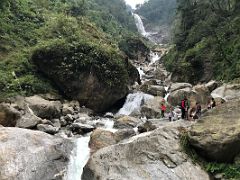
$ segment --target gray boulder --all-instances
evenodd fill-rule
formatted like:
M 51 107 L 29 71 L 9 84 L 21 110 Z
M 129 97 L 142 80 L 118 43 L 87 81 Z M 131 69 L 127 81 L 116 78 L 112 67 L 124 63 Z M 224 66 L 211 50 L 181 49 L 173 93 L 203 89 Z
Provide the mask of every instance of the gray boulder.
M 181 147 L 179 137 L 180 132 L 178 130 L 179 126 L 184 126 L 185 123 L 180 125 L 180 124 L 175 123 L 168 126 L 158 129 L 154 131 L 139 135 L 132 138 L 128 141 L 121 144 L 112 145 L 99 150 L 93 154 L 84 169 L 82 177 L 83 180 L 103 180 L 107 179 L 122 180 L 127 180 L 131 179 L 138 180 L 145 180 L 147 179 L 158 180 L 162 179 L 167 180 L 176 180 L 189 179 L 206 180 L 210 179 L 207 173 L 202 170 L 197 164 L 194 164 L 182 150 Z
M 232 101 L 221 105 L 212 110 L 205 113 L 201 120 L 194 124 L 189 132 L 189 138 L 191 145 L 195 148 L 198 153 L 204 157 L 209 160 L 213 160 L 219 162 L 233 162 L 234 158 L 240 153 L 240 113 L 239 109 L 240 105 L 240 100 L 236 101 Z
M 118 119 L 114 122 L 114 128 L 123 129 L 128 128 L 132 128 L 137 126 L 140 122 L 141 121 L 137 118 L 136 118 L 129 116 L 124 116 Z
M 89 146 L 90 147 L 92 152 L 95 152 L 100 149 L 117 143 L 116 139 L 115 138 L 114 133 L 106 130 L 100 129 L 96 129 L 96 131 L 95 129 L 91 135 L 90 139 Z
M 141 109 L 141 113 L 142 115 L 147 117 L 148 118 L 160 118 L 161 116 L 161 112 L 160 108 L 162 101 L 163 103 L 163 98 L 161 97 L 154 97 L 154 98 L 147 101 L 145 103 L 142 107 Z
M 211 92 L 217 88 L 219 88 L 217 87 L 221 84 L 219 82 L 213 80 L 209 81 L 205 86 L 209 89 L 208 90 Z
M 34 113 L 37 116 L 41 118 L 51 119 L 54 118 L 59 118 L 61 114 L 62 105 L 60 101 L 50 101 L 46 100 L 39 96 L 35 95 L 36 96 L 27 97 L 26 100 L 27 103 Z
M 147 121 L 141 124 L 136 128 L 138 128 L 138 132 L 141 133 L 142 133 L 155 130 L 157 128 L 156 125 L 152 125 L 154 124 L 150 121 Z
M 63 175 L 68 163 L 68 156 L 70 153 L 72 148 L 72 144 L 68 141 L 63 139 L 52 136 L 42 132 L 18 128 L 0 128 L 0 165 L 1 163 L 0 172 L 0 179 L 3 180 L 52 180 L 57 179 L 57 175 L 60 179 L 64 178 L 58 175 Z
M 55 127 L 51 125 L 47 124 L 38 124 L 37 127 L 38 130 L 41 131 L 45 132 L 49 134 L 54 134 L 58 133 L 59 129 L 58 127 Z
M 42 119 L 33 114 L 31 110 L 27 109 L 26 109 L 20 119 L 17 120 L 16 127 L 23 128 L 33 128 L 42 121 Z
M 87 124 L 78 123 L 74 123 L 70 125 L 71 128 L 73 132 L 77 133 L 78 134 L 83 134 L 88 133 L 94 130 L 96 128 L 92 126 Z
M 148 87 L 147 93 L 152 95 L 155 96 L 159 96 L 164 97 L 166 93 L 166 91 L 164 87 L 162 86 L 152 85 Z
M 213 98 L 221 98 L 227 101 L 231 100 L 238 99 L 240 98 L 240 84 L 225 84 L 220 87 L 214 90 L 211 94 Z
M 171 84 L 169 91 L 172 92 L 176 91 L 177 90 L 188 88 L 190 88 L 191 90 L 192 86 L 192 85 L 188 83 L 175 83 Z
M 133 129 L 120 129 L 122 130 L 118 130 L 118 131 L 114 133 L 114 137 L 117 142 L 119 142 L 123 140 L 131 137 L 137 134 L 136 133 Z

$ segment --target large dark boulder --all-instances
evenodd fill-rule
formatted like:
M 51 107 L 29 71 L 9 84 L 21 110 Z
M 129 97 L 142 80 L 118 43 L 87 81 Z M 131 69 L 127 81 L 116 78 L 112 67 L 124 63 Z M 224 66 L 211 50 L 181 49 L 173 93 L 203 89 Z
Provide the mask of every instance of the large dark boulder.
M 137 80 L 139 75 L 136 69 L 117 49 L 109 45 L 103 45 L 84 42 L 63 42 L 54 42 L 49 45 L 44 45 L 35 50 L 33 54 L 32 59 L 37 66 L 39 70 L 55 83 L 61 92 L 68 97 L 79 101 L 81 105 L 84 105 L 96 111 L 100 112 L 106 110 L 119 100 L 125 97 L 128 92 L 128 85 Z
M 139 61 L 140 62 L 145 62 L 143 61 L 148 60 L 148 56 L 150 52 L 150 50 L 149 48 L 144 41 L 144 40 L 138 37 L 125 37 L 121 42 L 120 40 L 119 46 L 122 51 L 126 53 L 126 54 L 130 59 L 134 59 Z

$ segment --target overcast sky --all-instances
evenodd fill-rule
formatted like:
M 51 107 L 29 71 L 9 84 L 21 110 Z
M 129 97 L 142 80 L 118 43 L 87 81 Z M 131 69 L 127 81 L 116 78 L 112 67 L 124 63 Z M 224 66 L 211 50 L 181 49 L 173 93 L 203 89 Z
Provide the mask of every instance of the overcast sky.
M 134 9 L 137 4 L 141 4 L 145 1 L 147 0 L 125 0 L 127 4 L 131 5 L 132 9 L 133 7 Z

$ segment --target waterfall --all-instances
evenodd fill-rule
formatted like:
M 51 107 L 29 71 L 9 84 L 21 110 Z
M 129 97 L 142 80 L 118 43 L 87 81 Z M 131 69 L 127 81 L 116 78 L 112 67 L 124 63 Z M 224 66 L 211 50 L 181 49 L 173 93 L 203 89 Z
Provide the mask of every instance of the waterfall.
M 75 140 L 75 146 L 76 146 L 72 152 L 71 156 L 70 157 L 70 162 L 68 166 L 67 177 L 64 179 L 69 180 L 81 180 L 81 176 L 83 171 L 83 169 L 87 162 L 90 156 L 90 149 L 88 146 L 88 144 L 90 140 L 90 135 L 87 135 L 89 136 L 79 138 Z
M 152 65 L 153 64 L 160 59 L 160 57 L 158 53 L 155 53 L 151 51 L 150 54 L 150 59 L 151 61 L 149 65 Z
M 129 94 L 127 97 L 126 101 L 123 106 L 119 111 L 117 114 L 124 115 L 129 115 L 134 111 L 136 110 L 139 111 L 142 104 L 146 101 L 153 98 L 153 96 L 151 95 L 145 94 L 142 92 L 136 92 L 138 93 Z
M 83 169 L 87 162 L 90 157 L 90 149 L 88 145 L 89 145 L 90 137 L 91 133 L 90 133 L 86 135 L 86 136 L 75 139 L 74 142 L 75 146 L 71 154 L 70 159 L 70 160 L 65 178 L 63 179 L 66 180 L 81 180 Z M 113 129 L 114 121 L 108 118 L 100 118 L 91 122 L 96 123 L 103 123 L 103 125 L 102 129 L 107 130 L 112 132 L 116 132 L 117 130 L 118 129 Z
M 141 67 L 138 67 L 137 69 L 139 73 L 140 77 L 141 81 L 142 79 L 142 78 L 145 74 Z
M 137 28 L 140 34 L 141 33 L 143 36 L 147 36 L 148 34 L 145 30 L 142 20 L 139 15 L 135 14 L 133 14 Z

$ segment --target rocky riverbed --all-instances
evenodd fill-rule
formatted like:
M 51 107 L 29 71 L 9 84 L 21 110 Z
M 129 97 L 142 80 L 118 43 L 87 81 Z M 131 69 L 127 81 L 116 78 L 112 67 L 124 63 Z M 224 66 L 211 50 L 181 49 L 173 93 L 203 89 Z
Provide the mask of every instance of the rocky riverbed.
M 122 108 L 116 113 L 97 114 L 92 110 L 82 106 L 78 101 L 68 101 L 58 95 L 43 94 L 29 97 L 17 97 L 0 104 L 0 141 L 1 145 L 0 154 L 1 167 L 0 179 L 4 180 L 13 179 L 25 180 L 36 179 L 77 179 L 81 178 L 85 180 L 104 179 L 204 179 L 209 179 L 208 174 L 198 165 L 193 163 L 183 150 L 180 143 L 181 128 L 189 132 L 190 142 L 199 154 L 212 160 L 223 162 L 233 162 L 240 150 L 232 147 L 237 147 L 239 132 L 237 126 L 238 114 L 238 103 L 231 100 L 239 98 L 238 84 L 224 84 L 214 81 L 205 84 L 193 85 L 186 83 L 171 83 L 171 74 L 167 72 L 161 64 L 160 54 L 152 54 L 151 62 L 133 62 L 142 72 L 142 84 L 137 84 L 131 88 L 132 93 L 127 96 L 126 101 Z M 175 122 L 170 122 L 165 118 L 160 118 L 159 104 L 165 99 L 167 104 L 174 106 L 176 113 L 180 113 L 177 107 L 183 96 L 187 96 L 193 106 L 198 101 L 205 107 L 209 98 L 214 97 L 219 107 L 212 111 L 208 111 L 198 123 L 179 120 Z M 222 101 L 228 102 L 223 106 Z M 219 131 L 223 134 L 214 134 Z M 230 156 L 222 156 L 226 153 Z M 218 147 L 212 151 L 213 147 Z

